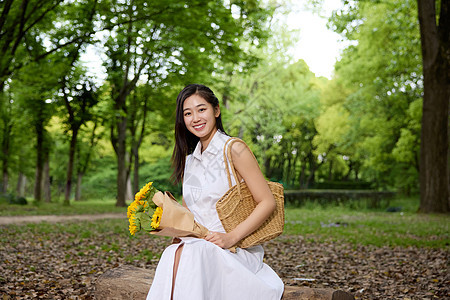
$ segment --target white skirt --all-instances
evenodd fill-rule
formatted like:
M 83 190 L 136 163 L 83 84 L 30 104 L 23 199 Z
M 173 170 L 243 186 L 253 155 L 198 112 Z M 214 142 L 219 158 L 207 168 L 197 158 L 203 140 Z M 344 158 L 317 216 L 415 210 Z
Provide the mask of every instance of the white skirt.
M 175 253 L 179 246 L 184 244 L 181 255 L 176 277 L 173 295 L 174 300 L 182 299 L 189 300 L 222 300 L 234 300 L 238 299 L 259 300 L 279 300 L 282 296 L 284 289 L 284 283 L 271 268 L 263 262 L 264 251 L 261 245 L 246 249 L 238 248 L 236 253 L 225 250 L 203 239 L 191 238 L 183 238 L 181 243 L 171 245 L 165 249 L 158 264 L 153 282 L 146 300 L 170 300 L 172 286 L 173 268 Z

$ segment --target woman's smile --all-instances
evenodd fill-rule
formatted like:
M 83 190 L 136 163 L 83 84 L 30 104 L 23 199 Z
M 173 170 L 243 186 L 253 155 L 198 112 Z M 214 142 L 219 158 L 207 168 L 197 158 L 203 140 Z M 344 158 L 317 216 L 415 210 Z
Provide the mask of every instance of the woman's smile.
M 206 123 L 204 123 L 202 124 L 193 126 L 195 130 L 200 131 L 204 128 L 205 128 Z

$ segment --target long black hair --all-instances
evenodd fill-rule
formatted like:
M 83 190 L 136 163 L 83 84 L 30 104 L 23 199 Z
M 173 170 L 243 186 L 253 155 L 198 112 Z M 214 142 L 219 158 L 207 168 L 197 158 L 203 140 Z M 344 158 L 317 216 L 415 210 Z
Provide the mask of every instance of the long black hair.
M 187 155 L 193 152 L 199 140 L 199 138 L 190 132 L 187 128 L 184 122 L 183 106 L 186 99 L 195 94 L 200 96 L 213 106 L 214 109 L 217 109 L 219 105 L 219 101 L 211 89 L 204 85 L 198 84 L 188 84 L 178 95 L 176 105 L 175 137 L 175 145 L 172 156 L 172 163 L 173 171 L 172 178 L 175 184 L 179 183 L 182 179 L 184 171 L 186 158 Z M 216 119 L 216 128 L 225 133 L 221 118 L 221 113 Z

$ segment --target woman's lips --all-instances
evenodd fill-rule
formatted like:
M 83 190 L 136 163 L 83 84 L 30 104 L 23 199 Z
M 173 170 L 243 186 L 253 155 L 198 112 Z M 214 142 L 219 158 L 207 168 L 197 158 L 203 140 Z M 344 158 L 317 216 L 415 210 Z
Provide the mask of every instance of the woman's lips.
M 198 131 L 202 130 L 205 126 L 207 124 L 200 124 L 202 125 L 198 125 L 194 126 L 194 129 Z

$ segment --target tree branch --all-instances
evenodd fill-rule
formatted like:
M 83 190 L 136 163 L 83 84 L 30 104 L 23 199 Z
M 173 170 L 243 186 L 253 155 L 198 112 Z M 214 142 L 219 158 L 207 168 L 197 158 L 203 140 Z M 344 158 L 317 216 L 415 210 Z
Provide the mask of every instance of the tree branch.
M 6 0 L 4 4 L 4 5 L 1 16 L 0 15 L 0 39 L 3 34 L 1 34 L 2 30 L 3 32 L 3 27 L 6 21 L 6 19 L 10 11 L 11 6 L 13 2 L 13 0 Z
M 17 48 L 26 33 L 32 28 L 45 17 L 45 15 L 56 8 L 62 1 L 62 0 L 58 2 L 57 2 L 42 13 L 39 17 L 35 19 L 35 21 L 30 24 L 25 30 L 21 30 L 19 31 L 20 33 L 16 40 L 15 44 L 12 48 L 11 54 L 14 55 Z M 25 15 L 26 9 L 24 9 L 22 13 L 23 13 L 24 22 L 24 26 L 26 21 Z M 30 18 L 32 14 L 32 11 L 29 16 Z M 38 8 L 37 7 L 36 5 L 34 9 Z

